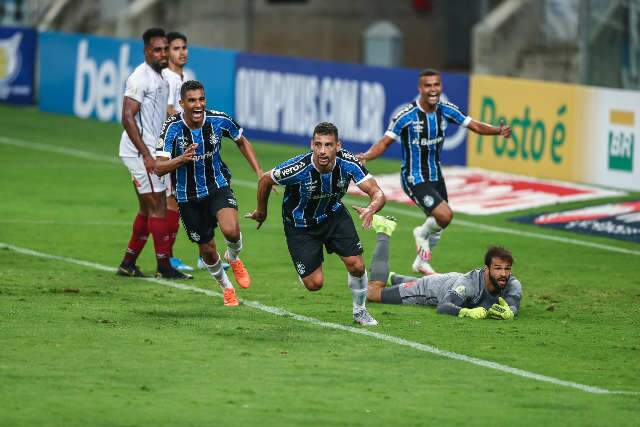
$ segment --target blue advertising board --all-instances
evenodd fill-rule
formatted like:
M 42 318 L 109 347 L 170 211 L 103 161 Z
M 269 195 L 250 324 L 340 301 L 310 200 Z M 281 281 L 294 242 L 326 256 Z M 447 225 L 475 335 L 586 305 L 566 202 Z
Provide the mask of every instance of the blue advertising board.
M 40 80 L 39 105 L 41 110 L 46 111 L 70 114 L 85 118 L 95 118 L 102 121 L 120 121 L 123 95 L 127 77 L 143 60 L 143 43 L 137 40 L 126 40 L 95 36 L 67 34 L 56 32 L 42 32 L 40 36 Z M 188 68 L 206 88 L 207 104 L 208 108 L 222 110 L 233 115 L 234 91 L 235 51 L 212 49 L 197 47 L 190 47 Z
M 33 29 L 17 27 L 0 27 L 0 101 L 15 104 L 32 104 L 34 100 L 34 78 L 37 34 Z
M 308 145 L 314 126 L 321 121 L 329 121 L 337 124 L 343 144 L 348 150 L 356 152 L 364 151 L 382 137 L 394 112 L 417 97 L 417 83 L 419 70 L 375 67 L 351 64 L 273 56 L 239 53 L 236 60 L 235 101 L 236 118 L 245 129 L 249 138 Z M 451 125 L 447 129 L 447 137 L 442 158 L 444 164 L 466 165 L 466 129 Z M 464 112 L 467 108 L 469 83 L 468 75 L 443 73 L 444 99 L 457 104 Z M 401 158 L 400 144 L 393 144 L 384 155 Z

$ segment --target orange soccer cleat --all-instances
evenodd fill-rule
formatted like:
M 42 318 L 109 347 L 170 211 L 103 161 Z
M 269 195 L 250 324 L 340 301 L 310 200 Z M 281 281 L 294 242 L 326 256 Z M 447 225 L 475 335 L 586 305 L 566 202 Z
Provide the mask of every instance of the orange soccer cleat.
M 251 278 L 242 261 L 238 257 L 236 261 L 234 261 L 229 258 L 227 254 L 225 254 L 225 258 L 230 265 L 233 271 L 236 281 L 240 287 L 247 289 L 251 284 Z
M 223 302 L 224 306 L 238 306 L 239 302 L 236 296 L 235 291 L 233 288 L 225 288 L 223 294 Z

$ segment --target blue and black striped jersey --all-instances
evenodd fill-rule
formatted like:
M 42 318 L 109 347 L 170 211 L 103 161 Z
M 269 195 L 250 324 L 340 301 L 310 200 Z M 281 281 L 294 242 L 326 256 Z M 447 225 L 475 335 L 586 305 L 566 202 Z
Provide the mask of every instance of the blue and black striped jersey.
M 198 143 L 193 161 L 182 165 L 175 170 L 172 176 L 175 184 L 175 192 L 178 203 L 205 198 L 217 189 L 230 185 L 231 174 L 228 168 L 221 158 L 220 154 L 222 137 L 228 137 L 236 141 L 242 136 L 242 129 L 232 118 L 222 112 L 206 110 L 203 125 L 200 129 L 193 130 L 188 127 L 182 118 L 182 114 L 176 114 L 168 118 L 164 123 L 156 148 L 156 156 L 172 158 L 180 156 L 188 146 L 194 143 Z
M 472 119 L 462 112 L 456 105 L 442 101 L 437 104 L 434 112 L 428 113 L 423 110 L 417 101 L 413 101 L 405 106 L 393 117 L 385 134 L 402 144 L 402 158 L 401 175 L 406 184 L 415 185 L 429 181 L 434 182 L 441 179 L 440 153 L 445 139 L 444 133 L 447 127 L 448 121 L 466 127 Z
M 271 173 L 272 179 L 278 184 L 286 186 L 282 208 L 283 221 L 299 228 L 305 228 L 319 224 L 326 220 L 335 212 L 343 206 L 341 199 L 345 194 L 352 180 L 357 185 L 372 177 L 367 170 L 353 154 L 341 149 L 337 154 L 335 166 L 331 171 L 324 173 L 318 171 L 312 161 L 313 152 L 303 153 L 280 164 L 273 169 Z

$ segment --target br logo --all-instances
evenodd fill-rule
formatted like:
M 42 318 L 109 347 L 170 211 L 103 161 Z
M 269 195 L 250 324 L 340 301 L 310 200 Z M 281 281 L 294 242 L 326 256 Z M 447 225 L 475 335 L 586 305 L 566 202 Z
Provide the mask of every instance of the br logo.
M 22 38 L 22 33 L 16 33 L 7 39 L 0 40 L 0 82 L 10 82 L 17 74 L 20 68 L 19 46 Z
M 303 263 L 302 262 L 298 262 L 296 265 L 297 272 L 301 275 L 305 273 L 306 269 Z

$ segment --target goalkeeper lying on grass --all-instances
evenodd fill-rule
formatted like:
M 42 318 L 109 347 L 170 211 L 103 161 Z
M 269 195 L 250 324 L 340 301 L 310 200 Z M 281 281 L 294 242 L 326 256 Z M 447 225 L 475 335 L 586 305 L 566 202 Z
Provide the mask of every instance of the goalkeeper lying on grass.
M 522 293 L 521 283 L 511 273 L 513 258 L 510 252 L 503 248 L 494 246 L 489 248 L 485 256 L 485 266 L 471 271 L 465 274 L 455 273 L 435 274 L 419 278 L 399 275 L 389 271 L 389 240 L 396 226 L 395 220 L 375 215 L 372 222 L 372 228 L 377 232 L 377 242 L 372 261 L 368 289 L 368 301 L 392 304 L 414 304 L 436 306 L 438 314 L 446 314 L 477 319 L 491 318 L 501 320 L 512 320 L 518 311 Z

